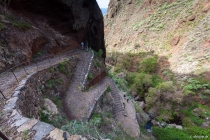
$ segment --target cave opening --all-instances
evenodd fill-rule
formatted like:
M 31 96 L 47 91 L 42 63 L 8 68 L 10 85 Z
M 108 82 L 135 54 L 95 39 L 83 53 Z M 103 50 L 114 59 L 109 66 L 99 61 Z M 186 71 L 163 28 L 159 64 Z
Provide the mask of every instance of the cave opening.
M 173 119 L 169 120 L 167 123 L 171 124 L 182 125 L 182 118 L 180 116 L 176 115 L 175 116 L 174 114 Z

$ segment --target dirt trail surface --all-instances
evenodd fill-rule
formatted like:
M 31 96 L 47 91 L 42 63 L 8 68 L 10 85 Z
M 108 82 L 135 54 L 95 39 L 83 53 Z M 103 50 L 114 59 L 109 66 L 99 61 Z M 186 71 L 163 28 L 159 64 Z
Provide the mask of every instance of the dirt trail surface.
M 3 93 L 5 97 L 9 99 L 12 93 L 17 86 L 20 81 L 29 74 L 30 74 L 38 70 L 42 70 L 49 67 L 57 64 L 64 61 L 64 59 L 70 57 L 68 56 L 72 56 L 69 54 L 76 54 L 76 51 L 75 50 L 73 51 L 74 50 L 70 51 L 61 55 L 58 55 L 54 57 L 40 61 L 30 65 L 18 68 L 13 70 L 14 74 L 13 75 L 12 71 L 7 71 L 3 73 L 0 74 L 0 89 Z M 3 102 L 3 98 L 2 94 L 0 94 L 0 98 L 1 102 L 0 105 L 0 109 L 1 109 Z
M 139 127 L 135 116 L 136 114 L 132 104 L 126 103 L 124 104 L 128 104 L 125 112 L 123 105 L 121 96 L 118 89 L 117 88 L 113 81 L 108 77 L 104 78 L 98 85 L 94 86 L 91 90 L 84 92 L 81 91 L 82 87 L 81 83 L 83 83 L 84 77 L 88 72 L 88 67 L 91 63 L 91 60 L 90 62 L 92 56 L 90 52 L 87 52 L 80 55 L 80 60 L 77 64 L 77 66 L 74 75 L 73 73 L 72 81 L 69 87 L 69 89 L 65 96 L 63 100 L 63 105 L 69 119 L 85 120 L 89 119 L 92 111 L 97 101 L 100 97 L 106 90 L 109 86 L 111 88 L 112 98 L 113 98 L 115 103 L 114 102 L 113 112 L 115 117 L 119 124 L 121 124 L 122 128 L 126 128 L 124 130 L 128 132 L 130 136 L 137 137 L 141 134 L 140 133 Z M 129 114 L 125 116 L 126 113 Z
M 24 88 L 26 82 L 31 76 L 37 72 L 37 64 L 39 71 L 59 63 L 65 61 L 65 59 L 73 55 L 79 55 L 79 61 L 77 64 L 75 72 L 72 77 L 71 83 L 65 97 L 63 99 L 63 105 L 66 111 L 67 116 L 71 119 L 84 120 L 84 121 L 89 119 L 98 99 L 105 93 L 106 89 L 110 86 L 112 94 L 112 98 L 114 99 L 115 103 L 113 107 L 115 118 L 117 121 L 128 134 L 134 137 L 138 137 L 140 135 L 140 131 L 136 119 L 135 114 L 135 110 L 131 104 L 125 103 L 125 109 L 122 104 L 123 100 L 119 91 L 113 82 L 109 77 L 104 78 L 100 83 L 88 91 L 81 91 L 82 87 L 86 80 L 89 70 L 89 68 L 92 62 L 93 52 L 77 51 L 73 53 L 70 52 L 59 57 L 55 57 L 49 60 L 44 60 L 36 64 L 30 65 L 25 67 L 27 73 L 31 73 L 26 75 L 23 69 L 15 70 L 19 82 L 16 81 L 15 77 L 12 77 L 12 73 L 10 73 L 6 76 L 3 75 L 0 79 L 1 81 L 1 87 L 4 87 L 4 93 L 7 92 L 7 98 L 11 98 L 5 102 L 6 104 L 2 112 L 3 115 L 2 120 L 2 130 L 9 131 L 18 131 L 18 136 L 22 135 L 24 130 L 30 130 L 28 131 L 30 138 L 38 140 L 45 138 L 52 138 L 56 139 L 61 138 L 64 132 L 60 130 L 49 124 L 47 124 L 38 120 L 34 119 L 27 118 L 21 115 L 20 111 L 17 108 L 18 105 L 17 102 L 20 93 L 20 89 Z M 11 90 L 11 84 L 14 87 Z M 5 88 L 5 86 L 9 88 Z M 119 105 L 121 108 L 119 109 Z M 128 114 L 125 116 L 124 114 Z M 117 112 L 114 111 L 118 110 Z

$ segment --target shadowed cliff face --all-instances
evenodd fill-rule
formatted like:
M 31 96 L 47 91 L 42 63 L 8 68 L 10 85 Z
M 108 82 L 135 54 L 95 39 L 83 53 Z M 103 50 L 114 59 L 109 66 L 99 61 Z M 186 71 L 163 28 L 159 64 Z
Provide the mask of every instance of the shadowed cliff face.
M 99 7 L 96 0 L 34 0 L 12 0 L 9 6 L 9 13 L 11 12 L 14 17 L 21 21 L 28 22 L 31 27 L 25 30 L 21 30 L 12 26 L 5 20 L 5 28 L 0 31 L 0 36 L 2 40 L 7 46 L 8 50 L 2 50 L 5 52 L 10 52 L 14 53 L 18 51 L 20 52 L 16 63 L 24 61 L 30 61 L 34 55 L 41 51 L 47 53 L 54 54 L 63 52 L 70 49 L 80 48 L 81 41 L 87 42 L 92 49 L 97 51 L 101 49 L 104 51 L 103 57 L 105 57 L 106 51 L 105 52 L 104 35 L 104 29 L 103 16 Z M 15 63 L 15 58 L 9 58 L 9 53 L 6 57 L 10 64 Z M 6 19 L 6 15 L 2 14 L 2 17 Z M 5 63 L 4 65 L 9 65 Z M 1 16 L 0 21 L 1 23 Z

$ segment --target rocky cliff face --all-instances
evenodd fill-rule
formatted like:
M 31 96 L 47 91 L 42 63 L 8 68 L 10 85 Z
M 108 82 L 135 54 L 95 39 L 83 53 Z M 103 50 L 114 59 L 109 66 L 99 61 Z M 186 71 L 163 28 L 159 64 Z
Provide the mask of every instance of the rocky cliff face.
M 203 110 L 197 106 L 191 107 L 195 104 L 209 109 L 210 101 L 209 91 L 210 87 L 209 79 L 210 79 L 210 0 L 119 0 L 111 0 L 109 4 L 108 13 L 105 17 L 105 39 L 107 51 L 107 62 L 116 81 L 120 81 L 117 85 L 123 90 L 131 94 L 139 105 L 146 103 L 143 110 L 161 122 L 164 121 L 181 125 L 186 128 L 194 126 L 209 128 L 209 124 L 206 120 L 206 115 L 203 120 L 199 120 L 202 113 L 208 112 L 206 109 L 196 114 L 196 110 Z M 157 85 L 156 80 L 151 80 L 153 76 L 158 76 L 162 82 Z M 164 139 L 166 135 L 158 136 L 153 128 L 153 134 L 159 139 Z M 192 116 L 195 116 L 195 121 L 193 121 Z M 124 73 L 125 77 L 119 77 Z M 152 72 L 147 70 L 153 68 Z M 204 87 L 206 83 L 208 88 Z M 196 86 L 200 86 L 199 90 Z M 188 110 L 186 114 L 185 110 Z
M 175 0 L 128 0 L 130 1 L 122 0 L 121 1 L 115 0 L 111 0 L 109 4 L 108 13 L 105 17 L 105 35 L 107 51 L 130 52 L 136 53 L 144 51 L 149 52 L 154 52 L 160 56 L 166 56 L 170 68 L 175 73 L 184 75 L 189 74 L 202 75 L 209 78 L 208 75 L 208 71 L 210 68 L 210 45 L 209 41 L 210 35 L 210 5 L 209 0 L 181 0 L 183 1 Z
M 45 56 L 47 54 L 52 54 L 61 53 L 67 50 L 71 49 L 80 48 L 80 44 L 82 41 L 87 42 L 92 49 L 97 51 L 101 49 L 103 50 L 103 58 L 106 52 L 104 42 L 104 29 L 103 16 L 99 7 L 96 0 L 51 0 L 27 0 L 29 1 L 21 0 L 12 0 L 9 5 L 5 12 L 5 6 L 0 6 L 1 11 L 0 14 L 0 71 L 3 71 L 7 68 L 18 64 L 25 61 L 30 62 L 34 58 Z

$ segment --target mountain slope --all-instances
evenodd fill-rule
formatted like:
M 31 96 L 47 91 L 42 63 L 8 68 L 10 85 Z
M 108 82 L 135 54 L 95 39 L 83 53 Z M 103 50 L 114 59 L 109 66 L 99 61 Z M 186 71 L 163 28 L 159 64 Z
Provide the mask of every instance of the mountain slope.
M 208 134 L 210 110 L 210 20 L 210 0 L 128 0 L 130 1 L 123 0 L 119 1 L 115 0 L 111 0 L 109 4 L 108 13 L 105 17 L 105 38 L 107 53 L 106 63 L 110 68 L 110 73 L 121 90 L 126 92 L 128 96 L 132 96 L 134 101 L 140 126 L 144 129 L 147 121 L 142 117 L 144 113 L 139 111 L 141 107 L 151 118 L 157 120 L 152 123 L 157 126 L 153 129 L 154 134 L 157 138 L 162 140 L 167 139 L 189 139 L 190 135 L 204 135 Z M 158 127 L 162 122 L 164 126 L 174 127 L 185 128 L 184 130 L 172 129 L 165 129 Z
M 210 69 L 210 24 L 210 2 L 207 0 L 185 0 L 181 1 L 177 0 L 160 0 L 156 1 L 148 0 L 143 0 L 117 1 L 111 0 L 109 4 L 108 14 L 105 18 L 105 32 L 106 44 L 108 51 L 112 50 L 116 50 L 120 52 L 131 52 L 150 51 L 154 50 L 156 54 L 166 56 L 170 64 L 170 68 L 177 74 L 203 74 L 207 75 L 207 70 Z

